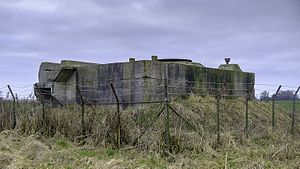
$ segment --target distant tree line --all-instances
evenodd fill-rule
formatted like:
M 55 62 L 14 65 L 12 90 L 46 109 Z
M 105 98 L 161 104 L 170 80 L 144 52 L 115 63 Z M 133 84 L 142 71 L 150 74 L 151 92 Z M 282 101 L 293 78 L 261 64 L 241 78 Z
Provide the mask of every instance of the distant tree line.
M 279 91 L 276 97 L 276 100 L 292 100 L 294 97 L 294 91 L 288 90 L 286 91 Z M 271 98 L 275 95 L 274 93 L 271 97 L 268 91 L 264 91 L 260 94 L 260 98 L 259 99 L 263 101 L 268 101 L 273 99 Z M 297 94 L 296 99 L 299 100 L 299 96 Z

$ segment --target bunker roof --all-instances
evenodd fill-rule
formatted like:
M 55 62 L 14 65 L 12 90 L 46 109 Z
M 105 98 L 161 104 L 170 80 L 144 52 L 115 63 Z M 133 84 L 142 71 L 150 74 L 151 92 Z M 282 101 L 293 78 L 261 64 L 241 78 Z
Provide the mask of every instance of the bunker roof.
M 53 71 L 54 74 L 56 71 L 56 76 L 51 80 L 58 82 L 63 82 L 67 80 L 74 72 L 78 67 L 95 66 L 100 65 L 104 65 L 99 63 L 86 62 L 78 61 L 66 60 L 62 60 L 60 64 L 58 63 L 44 62 L 40 65 L 42 66 L 39 68 L 45 71 Z M 157 56 L 153 56 L 152 55 L 151 60 L 137 60 L 136 62 L 135 58 L 129 58 L 129 62 L 117 62 L 120 63 L 124 63 L 145 62 L 157 62 L 171 64 L 179 64 L 193 66 L 202 67 L 206 67 L 201 64 L 202 63 L 193 62 L 192 60 L 183 58 L 159 58 L 159 60 Z M 230 64 L 230 58 L 225 58 L 226 64 L 221 64 L 217 69 L 236 71 L 242 72 L 242 71 L 238 64 Z M 108 64 L 118 64 L 116 63 L 105 63 Z

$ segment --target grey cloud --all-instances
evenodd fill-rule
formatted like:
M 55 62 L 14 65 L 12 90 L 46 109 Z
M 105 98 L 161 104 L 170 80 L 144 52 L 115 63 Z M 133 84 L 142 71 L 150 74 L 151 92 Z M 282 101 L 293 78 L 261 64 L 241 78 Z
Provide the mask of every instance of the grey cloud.
M 126 1 L 120 0 L 113 1 L 95 0 L 76 1 L 72 0 L 15 0 L 11 1 L 0 1 L 0 18 L 2 22 L 0 28 L 0 58 L 6 61 L 1 63 L 1 69 L 6 68 L 0 71 L 0 77 L 7 77 L 7 70 L 14 70 L 15 76 L 22 76 L 22 72 L 15 67 L 36 67 L 28 69 L 31 80 L 23 80 L 27 83 L 33 83 L 32 79 L 36 78 L 38 66 L 41 61 L 59 61 L 63 59 L 77 59 L 104 63 L 118 61 L 126 61 L 128 57 L 135 56 L 139 59 L 149 59 L 150 55 L 156 54 L 162 57 L 186 57 L 210 66 L 216 67 L 223 62 L 223 58 L 229 56 L 233 58 L 233 62 L 239 63 L 244 70 L 256 72 L 258 82 L 278 83 L 282 81 L 288 84 L 296 84 L 300 82 L 292 77 L 300 74 L 298 68 L 300 47 L 300 9 L 300 0 L 247 0 L 243 1 L 235 0 L 218 1 L 214 0 L 147 0 L 143 1 L 133 0 Z M 11 66 L 3 66 L 9 63 L 16 63 Z M 286 75 L 274 77 L 274 74 Z

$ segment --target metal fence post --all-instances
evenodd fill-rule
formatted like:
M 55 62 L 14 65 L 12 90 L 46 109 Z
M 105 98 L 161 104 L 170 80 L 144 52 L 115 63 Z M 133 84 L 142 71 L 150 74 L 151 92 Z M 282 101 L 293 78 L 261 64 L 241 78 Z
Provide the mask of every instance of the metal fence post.
M 0 113 L 1 121 L 1 126 L 0 130 L 2 131 L 4 128 L 4 106 L 2 98 L 0 98 L 0 104 L 1 110 L 0 108 L 1 115 Z
M 44 128 L 45 116 L 45 106 L 43 93 L 40 91 L 40 89 L 37 84 L 35 84 L 35 88 L 37 89 L 38 94 L 39 94 L 42 105 L 42 125 Z
M 170 132 L 169 119 L 170 121 L 169 112 L 169 102 L 168 87 L 168 79 L 166 78 L 164 78 L 165 95 L 165 121 L 164 119 L 165 123 L 165 143 L 169 150 L 171 149 L 170 142 Z
M 281 85 L 280 85 L 277 90 L 276 92 L 272 97 L 272 128 L 273 132 L 275 128 L 275 100 L 276 102 L 277 95 L 281 88 Z
M 16 104 L 16 99 L 14 95 L 10 86 L 11 85 L 7 85 L 8 88 L 10 93 L 11 93 L 11 94 L 13 98 L 13 110 L 11 120 L 12 121 L 11 126 L 12 129 L 15 129 L 16 125 L 16 107 L 15 102 Z
M 245 110 L 246 108 L 245 112 L 246 110 L 245 117 L 246 115 L 245 126 L 245 131 L 247 139 L 249 136 L 249 102 L 252 96 L 253 96 L 253 92 L 252 94 L 253 90 L 252 89 L 254 84 L 252 83 L 251 83 L 246 86 L 248 86 L 246 98 L 245 96 Z
M 292 115 L 292 122 L 291 133 L 294 134 L 295 120 L 296 107 L 296 103 L 297 95 L 300 89 L 300 86 L 299 86 L 294 95 L 293 100 Z
M 249 103 L 250 93 L 248 88 L 247 96 L 245 98 L 246 114 L 245 113 L 246 117 L 245 124 L 245 130 L 246 136 L 248 139 L 249 129 L 249 111 L 248 113 L 249 109 Z
M 219 93 L 216 97 L 217 111 L 217 141 L 219 145 L 220 142 L 220 101 L 223 94 L 225 90 L 226 86 L 226 82 L 224 82 L 223 87 Z
M 117 102 L 117 147 L 120 148 L 121 146 L 121 125 L 120 110 L 120 102 L 115 89 L 113 83 L 110 83 L 110 85 L 112 89 L 112 90 Z
M 217 106 L 217 142 L 220 143 L 220 116 L 219 118 L 220 114 L 220 102 L 221 96 L 218 95 L 216 99 L 217 99 L 217 104 L 216 102 Z
M 81 129 L 81 134 L 83 137 L 86 133 L 85 132 L 85 122 L 84 118 L 85 114 L 85 104 L 83 98 L 83 97 L 77 84 L 76 86 L 76 90 L 80 98 L 81 106 L 81 126 L 82 124 Z

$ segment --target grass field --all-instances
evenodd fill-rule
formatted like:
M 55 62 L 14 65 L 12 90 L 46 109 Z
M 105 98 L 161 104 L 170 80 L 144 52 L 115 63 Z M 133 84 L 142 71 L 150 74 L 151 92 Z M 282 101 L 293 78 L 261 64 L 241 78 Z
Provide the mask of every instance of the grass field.
M 291 138 L 287 139 L 286 135 L 278 133 L 269 135 L 265 137 L 257 138 L 245 139 L 242 144 L 235 141 L 232 135 L 226 135 L 226 145 L 218 148 L 213 148 L 208 144 L 204 146 L 202 151 L 186 150 L 179 153 L 169 155 L 168 157 L 162 155 L 158 152 L 152 151 L 145 151 L 128 146 L 126 146 L 119 150 L 110 147 L 84 146 L 79 146 L 74 143 L 62 138 L 44 138 L 38 135 L 23 136 L 14 131 L 3 131 L 0 135 L 0 168 L 19 169 L 23 168 L 52 169 L 90 169 L 105 169 L 112 168 L 116 169 L 135 168 L 226 168 L 300 168 L 300 140 L 295 141 Z
M 276 105 L 277 104 L 282 107 L 286 109 L 286 110 L 290 112 L 292 111 L 293 101 L 291 100 L 279 100 L 281 101 L 276 101 Z M 299 112 L 300 112 L 300 102 L 298 99 L 296 102 L 296 111 Z
M 276 128 L 272 131 L 270 118 L 272 113 L 271 103 L 253 101 L 249 103 L 249 137 L 247 138 L 244 131 L 245 121 L 245 104 L 243 99 L 236 99 L 222 100 L 220 107 L 220 142 L 218 143 L 216 137 L 216 101 L 210 97 L 205 98 L 192 96 L 184 100 L 171 102 L 171 106 L 175 108 L 188 122 L 197 128 L 197 133 L 182 120 L 173 114 L 170 115 L 170 125 L 172 151 L 166 150 L 164 142 L 164 118 L 153 119 L 154 115 L 161 109 L 160 105 L 129 107 L 123 109 L 121 115 L 123 137 L 124 141 L 120 149 L 115 148 L 113 140 L 113 116 L 107 116 L 114 113 L 115 107 L 97 107 L 95 112 L 86 107 L 86 126 L 89 136 L 82 140 L 74 139 L 80 135 L 81 128 L 80 117 L 81 112 L 79 107 L 74 106 L 70 107 L 47 109 L 47 126 L 42 126 L 40 119 L 41 106 L 35 103 L 20 104 L 18 110 L 17 125 L 15 130 L 5 130 L 0 133 L 0 168 L 7 169 L 35 168 L 40 169 L 72 169 L 127 168 L 226 168 L 251 168 L 255 169 L 266 168 L 300 168 L 300 126 L 296 126 L 295 135 L 290 134 L 290 124 L 291 120 L 287 111 L 279 106 L 276 107 Z M 140 129 L 146 128 L 152 121 L 156 122 L 139 141 L 137 145 L 133 144 L 133 140 L 140 133 Z M 11 104 L 2 107 L 1 122 L 1 128 L 5 128 L 3 114 L 11 110 Z M 297 118 L 297 125 L 300 120 Z

